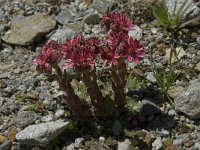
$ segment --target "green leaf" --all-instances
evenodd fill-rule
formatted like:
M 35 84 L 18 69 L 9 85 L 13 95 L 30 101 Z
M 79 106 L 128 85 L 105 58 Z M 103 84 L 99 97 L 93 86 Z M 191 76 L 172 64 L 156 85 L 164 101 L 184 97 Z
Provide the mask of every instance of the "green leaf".
M 106 95 L 105 100 L 104 106 L 106 111 L 109 115 L 112 115 L 115 111 L 115 105 L 114 101 L 109 97 L 111 96 Z

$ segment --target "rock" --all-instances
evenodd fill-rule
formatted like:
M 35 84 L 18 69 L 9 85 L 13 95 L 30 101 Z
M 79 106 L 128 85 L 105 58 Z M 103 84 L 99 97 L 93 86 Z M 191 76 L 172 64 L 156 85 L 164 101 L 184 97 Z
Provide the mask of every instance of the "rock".
M 161 111 L 159 107 L 155 104 L 149 100 L 145 99 L 143 99 L 142 102 L 142 109 L 141 107 L 142 110 L 141 111 L 147 116 L 155 115 L 156 114 L 161 113 Z
M 147 77 L 146 75 L 146 79 L 154 83 L 156 82 L 156 80 L 153 74 L 153 72 L 148 72 Z
M 129 139 L 125 139 L 125 141 L 123 142 L 118 142 L 118 145 L 117 150 L 132 150 L 136 148 L 132 145 L 130 140 Z
M 11 150 L 12 147 L 12 143 L 9 141 L 8 141 L 4 142 L 4 143 L 0 145 L 0 150 Z
M 129 31 L 128 35 L 138 40 L 140 40 L 142 37 L 142 32 L 143 32 L 141 28 L 136 25 L 134 25 L 133 29 L 130 31 Z
M 8 132 L 8 139 L 13 142 L 15 141 L 16 137 L 15 137 L 17 133 L 17 128 L 15 127 L 11 127 Z
M 158 137 L 152 144 L 152 148 L 153 146 L 152 150 L 160 150 L 163 146 L 162 142 L 161 137 Z
M 180 86 L 174 86 L 170 87 L 170 89 L 168 91 L 169 96 L 173 98 L 174 99 L 180 92 L 184 90 L 184 87 Z
M 61 132 L 67 128 L 68 128 L 69 121 L 65 122 L 61 120 L 57 120 L 59 121 L 43 123 L 35 125 L 31 125 L 16 134 L 16 138 L 20 143 L 25 144 L 29 146 L 40 146 L 44 147 L 45 146 L 52 140 L 58 136 Z
M 89 14 L 84 17 L 84 22 L 89 25 L 91 24 L 92 25 L 99 24 L 100 20 L 100 19 L 99 15 L 94 13 L 95 14 Z
M 0 134 L 0 144 L 4 142 L 6 138 L 4 138 L 6 137 Z
M 50 40 L 58 40 L 59 42 L 64 44 L 65 43 L 67 38 L 72 39 L 76 34 L 80 33 L 80 31 L 73 29 L 75 28 L 65 27 L 64 29 L 60 29 L 56 30 L 54 34 L 50 37 Z
M 0 108 L 0 113 L 7 115 L 11 114 L 11 113 L 15 112 L 19 109 L 19 105 L 12 99 L 7 99 L 0 97 L 0 106 L 1 110 Z
M 53 17 L 42 14 L 38 14 L 36 15 L 35 15 L 14 21 L 12 21 L 11 26 L 11 33 L 9 34 L 4 35 L 2 38 L 5 42 L 12 44 L 21 45 L 28 45 L 34 42 L 36 39 L 41 37 L 48 33 L 55 27 L 56 23 L 56 22 L 53 18 Z
M 183 145 L 183 140 L 180 138 L 176 138 L 178 139 L 174 139 L 173 144 L 174 145 L 180 147 Z
M 34 111 L 19 111 L 17 117 L 15 118 L 15 122 L 17 127 L 23 128 L 27 126 L 32 124 L 37 120 L 38 116 Z
M 74 14 L 69 10 L 71 9 L 64 9 L 66 10 L 63 10 L 55 17 L 56 21 L 57 21 L 61 24 L 65 24 L 72 20 L 74 18 L 75 14 Z
M 62 109 L 58 109 L 60 110 L 57 110 L 54 116 L 56 118 L 62 118 L 60 117 L 64 116 L 65 111 Z
M 53 121 L 53 115 L 46 115 L 48 116 L 43 116 L 41 119 L 42 122 L 48 122 Z
M 73 144 L 75 148 L 79 149 L 78 148 L 80 147 L 81 143 L 85 142 L 84 141 L 84 138 L 76 138 L 74 144 Z
M 187 2 L 184 8 L 189 5 L 189 7 L 185 13 L 184 13 L 183 17 L 193 18 L 193 17 L 198 15 L 200 13 L 200 9 L 195 3 L 193 0 L 187 0 Z M 168 8 L 168 11 L 171 15 L 174 9 L 175 4 L 177 1 L 176 11 L 178 11 L 178 10 L 185 1 L 183 0 L 165 0 L 166 2 L 166 4 Z
M 111 10 L 114 5 L 115 2 L 112 0 L 104 0 L 98 1 L 100 0 L 94 0 L 93 3 L 93 7 L 99 12 L 103 14 L 103 13 L 107 13 L 106 12 Z
M 166 49 L 166 56 L 165 54 L 166 61 L 167 59 L 169 63 L 170 62 L 170 58 L 171 52 L 172 51 L 172 55 L 171 60 L 172 63 L 177 61 L 177 59 L 180 59 L 184 57 L 185 55 L 186 57 L 186 53 L 182 47 L 178 47 L 176 48 L 177 58 L 175 55 L 173 51 L 171 49 L 171 48 Z
M 192 119 L 199 119 L 200 117 L 200 108 L 199 110 L 200 104 L 199 98 L 200 96 L 200 82 L 196 81 L 195 81 L 191 83 L 191 84 L 175 97 L 174 101 L 175 107 L 175 109 L 182 112 L 188 116 Z
M 197 62 L 195 69 L 198 71 L 200 71 L 200 61 L 198 64 Z

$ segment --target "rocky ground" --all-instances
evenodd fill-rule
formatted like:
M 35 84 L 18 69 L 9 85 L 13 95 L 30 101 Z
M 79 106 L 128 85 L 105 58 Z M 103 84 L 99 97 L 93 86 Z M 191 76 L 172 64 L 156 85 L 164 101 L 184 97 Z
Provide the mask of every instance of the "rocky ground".
M 153 55 L 157 65 L 160 70 L 165 69 L 169 59 L 170 47 L 170 42 L 169 33 L 162 28 L 156 27 L 154 18 L 150 6 L 154 4 L 153 0 L 142 1 L 142 0 L 131 1 L 121 0 L 81 0 L 13 0 L 0 0 L 0 100 L 0 150 L 34 150 L 53 149 L 72 150 L 76 149 L 105 150 L 115 149 L 120 150 L 130 150 L 134 149 L 149 150 L 151 149 L 156 150 L 164 149 L 173 150 L 200 150 L 200 144 L 200 79 L 200 31 L 199 27 L 186 28 L 180 31 L 177 37 L 177 41 L 176 50 L 180 52 L 177 57 L 180 59 L 177 71 L 181 73 L 178 78 L 170 89 L 169 94 L 174 100 L 174 107 L 167 101 L 163 101 L 157 91 L 154 78 L 150 66 L 150 50 L 153 50 Z M 99 26 L 99 22 L 104 12 L 114 10 L 122 11 L 128 14 L 136 22 L 135 30 L 130 32 L 129 34 L 140 40 L 145 46 L 145 58 L 137 65 L 130 64 L 129 68 L 135 78 L 129 81 L 132 88 L 127 89 L 129 102 L 131 108 L 135 114 L 135 116 L 126 111 L 121 117 L 120 115 L 102 122 L 93 122 L 83 125 L 72 119 L 69 111 L 62 100 L 62 93 L 59 89 L 58 83 L 50 78 L 38 73 L 32 63 L 33 60 L 37 55 L 42 45 L 50 39 L 54 39 L 64 42 L 66 38 L 71 38 L 78 33 L 82 32 L 87 37 L 94 35 L 104 38 L 104 33 Z M 200 10 L 194 3 L 191 6 L 195 13 L 199 14 Z

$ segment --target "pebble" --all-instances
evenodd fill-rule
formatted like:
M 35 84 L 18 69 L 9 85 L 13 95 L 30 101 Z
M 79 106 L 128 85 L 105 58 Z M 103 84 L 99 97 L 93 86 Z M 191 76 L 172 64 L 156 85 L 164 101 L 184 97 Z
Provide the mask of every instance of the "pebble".
M 176 139 L 173 140 L 173 145 L 175 145 L 179 147 L 181 147 L 183 144 L 183 140 L 180 138 Z
M 53 121 L 53 115 L 46 115 L 48 116 L 43 116 L 41 119 L 42 122 L 48 122 Z
M 160 150 L 163 146 L 161 138 L 162 137 L 158 137 L 152 144 L 153 149 L 151 150 Z

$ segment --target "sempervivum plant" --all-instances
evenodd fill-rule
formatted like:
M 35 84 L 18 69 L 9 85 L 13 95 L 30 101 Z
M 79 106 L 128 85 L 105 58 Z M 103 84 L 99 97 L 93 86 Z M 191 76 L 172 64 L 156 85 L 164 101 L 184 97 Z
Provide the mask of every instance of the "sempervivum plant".
M 126 16 L 122 14 L 116 12 L 112 13 L 108 13 L 104 15 L 102 20 L 101 23 L 102 28 L 108 33 L 108 36 L 104 42 L 106 46 L 102 54 L 102 58 L 109 64 L 112 66 L 112 88 L 115 94 L 115 102 L 119 109 L 124 108 L 126 101 L 126 97 L 124 89 L 125 89 L 126 81 L 126 72 L 127 74 L 126 66 L 126 62 L 131 62 L 138 63 L 141 58 L 143 58 L 144 53 L 143 52 L 143 45 L 139 43 L 139 41 L 128 36 L 128 31 L 132 30 L 134 26 L 131 20 Z
M 125 15 L 115 12 L 109 12 L 104 15 L 102 20 L 100 24 L 107 34 L 106 38 L 100 41 L 97 37 L 93 37 L 86 39 L 83 35 L 79 34 L 72 39 L 67 39 L 65 43 L 61 44 L 56 41 L 51 41 L 44 45 L 38 56 L 34 61 L 37 70 L 46 74 L 51 75 L 52 73 L 52 69 L 54 69 L 56 73 L 56 78 L 59 84 L 61 90 L 63 90 L 66 94 L 65 98 L 68 106 L 77 118 L 82 121 L 86 121 L 91 115 L 93 110 L 94 115 L 97 117 L 103 117 L 106 115 L 105 102 L 105 98 L 102 93 L 97 81 L 99 77 L 96 71 L 96 64 L 95 59 L 100 58 L 106 62 L 104 64 L 111 66 L 112 78 L 112 89 L 115 95 L 114 100 L 116 105 L 119 109 L 123 109 L 126 103 L 126 96 L 124 91 L 126 83 L 126 75 L 127 71 L 126 67 L 126 63 L 131 62 L 138 63 L 140 59 L 142 59 L 144 54 L 143 51 L 143 45 L 138 41 L 132 37 L 128 37 L 128 32 L 134 28 L 132 21 Z M 68 75 L 66 71 L 62 72 L 59 63 L 62 59 L 65 63 L 63 67 L 72 69 L 76 74 L 83 82 L 87 88 L 87 92 L 90 97 L 91 103 L 94 109 L 91 109 L 87 103 L 83 103 L 80 99 L 75 93 L 71 85 L 67 80 Z
M 87 91 L 91 99 L 91 102 L 94 108 L 94 112 L 96 116 L 103 116 L 105 115 L 104 106 L 104 98 L 100 89 L 97 83 L 97 79 L 95 67 L 95 59 L 98 55 L 102 49 L 101 44 L 101 43 L 98 39 L 94 37 L 87 39 L 84 38 L 82 34 L 77 36 L 71 40 L 67 40 L 64 46 L 64 58 L 66 62 L 65 66 L 69 68 L 73 68 L 73 69 L 81 79 L 87 87 Z

